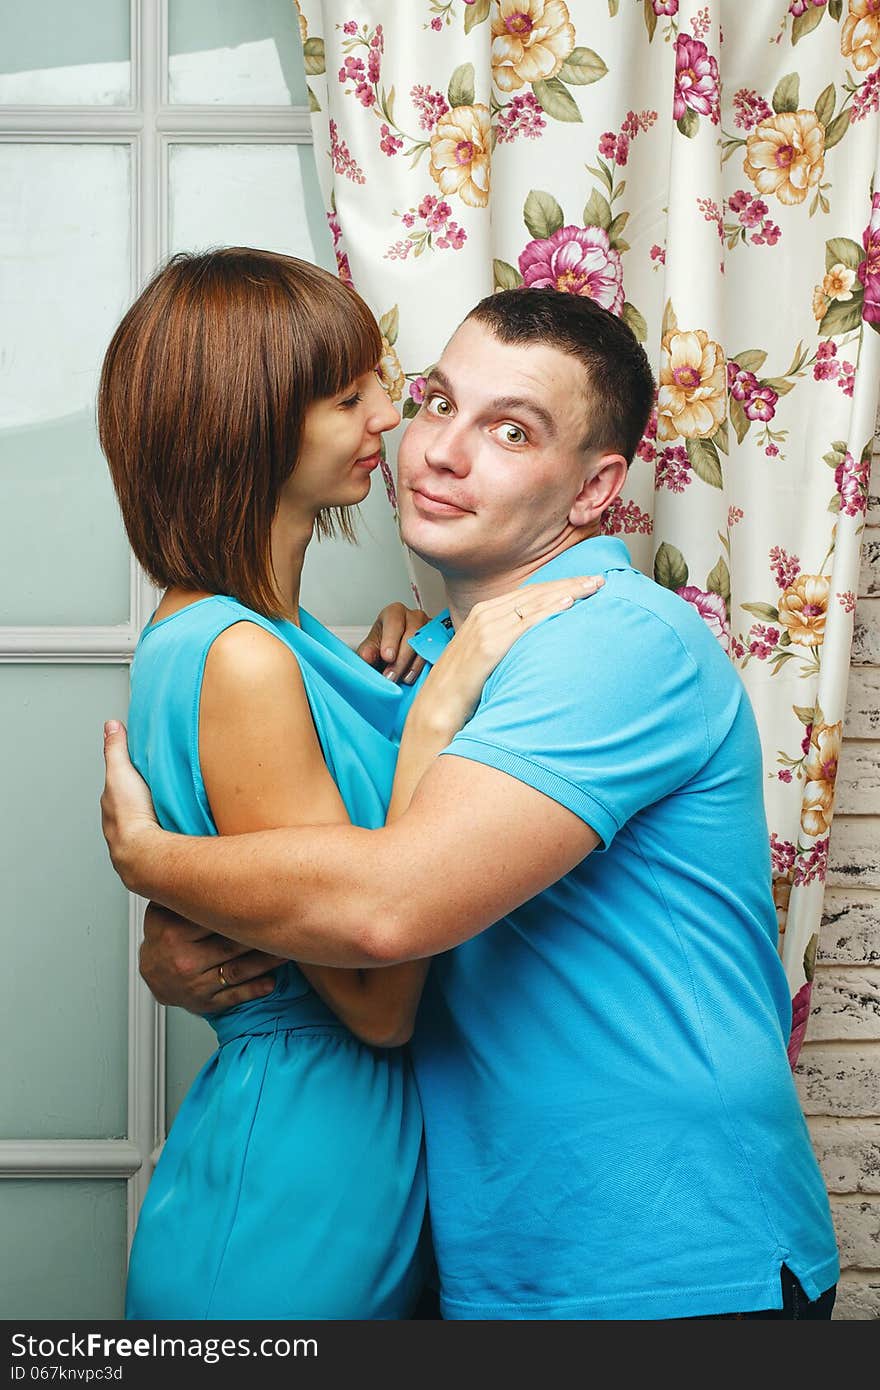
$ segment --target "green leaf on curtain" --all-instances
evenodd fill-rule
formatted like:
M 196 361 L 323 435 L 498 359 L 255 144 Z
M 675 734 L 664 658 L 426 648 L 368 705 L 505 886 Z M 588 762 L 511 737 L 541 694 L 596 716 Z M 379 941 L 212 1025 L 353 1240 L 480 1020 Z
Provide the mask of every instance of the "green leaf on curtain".
M 688 568 L 683 555 L 678 549 L 664 541 L 659 548 L 654 563 L 654 580 L 667 589 L 677 590 L 688 583 Z
M 619 7 L 619 0 L 608 0 L 609 14 L 612 18 L 617 15 Z
M 668 334 L 678 332 L 678 323 L 671 299 L 666 301 L 661 328 L 661 336 L 664 337 Z
M 752 603 L 745 603 L 738 605 L 744 610 L 757 617 L 766 621 L 779 622 L 779 617 L 778 610 L 774 607 L 770 605 L 758 602 Z
M 409 419 L 414 417 L 419 411 L 419 405 L 412 397 L 408 397 L 401 409 L 401 414 L 404 419 Z
M 802 724 L 806 726 L 814 722 L 815 710 L 815 706 L 804 707 L 793 705 L 793 711 Z
M 828 11 L 833 20 L 839 21 L 842 13 L 842 0 L 829 0 Z
M 861 321 L 863 298 L 863 291 L 854 287 L 852 299 L 845 301 L 833 300 L 818 327 L 819 337 L 837 336 L 858 328 Z
M 582 116 L 575 100 L 559 79 L 555 77 L 548 80 L 539 80 L 532 83 L 532 91 L 543 110 L 554 119 L 564 122 L 582 122 Z
M 839 493 L 835 493 L 835 494 L 829 503 L 827 509 L 829 512 L 836 513 L 840 511 L 841 507 L 841 498 Z
M 804 972 L 807 982 L 812 982 L 814 976 L 819 936 L 817 932 L 811 935 L 806 947 L 803 958 L 803 966 Z
M 766 360 L 767 354 L 764 350 L 747 350 L 739 354 L 735 355 L 729 359 L 736 362 L 740 366 L 741 370 L 751 372 L 757 375 Z
M 639 342 L 646 343 L 648 335 L 648 330 L 646 321 L 640 312 L 629 302 L 625 302 L 621 312 L 621 318 L 631 330 Z
M 575 47 L 560 69 L 558 76 L 562 82 L 572 85 L 586 85 L 596 82 L 607 74 L 608 68 L 598 54 L 586 47 Z
M 816 114 L 819 120 L 824 126 L 828 125 L 833 115 L 836 101 L 834 84 L 830 83 L 822 92 L 817 100 L 815 108 Z
M 749 430 L 751 423 L 745 413 L 742 403 L 730 395 L 728 402 L 729 417 L 739 443 L 741 444 Z
M 852 108 L 848 108 L 835 117 L 827 128 L 825 134 L 825 150 L 831 148 L 841 140 L 849 125 Z
M 470 63 L 463 63 L 454 70 L 450 79 L 447 96 L 451 107 L 464 106 L 473 106 L 475 99 L 475 82 L 474 65 Z
M 475 0 L 475 3 L 467 7 L 464 18 L 464 34 L 470 33 L 473 27 L 485 21 L 489 16 L 491 4 L 491 0 Z
M 607 228 L 611 245 L 617 245 L 617 239 L 628 221 L 630 216 L 629 212 L 624 211 L 615 217 Z
M 845 237 L 830 238 L 826 243 L 826 255 L 825 260 L 826 270 L 830 270 L 834 265 L 839 263 L 855 271 L 865 256 L 863 249 L 857 242 Z
M 318 112 L 322 109 L 314 92 L 310 85 L 307 84 L 307 89 L 309 100 L 309 111 L 313 113 Z
M 685 446 L 692 469 L 696 475 L 709 485 L 720 489 L 723 485 L 722 468 L 717 449 L 711 439 L 701 438 L 693 438 L 685 440 Z
M 729 452 L 729 444 L 728 423 L 726 418 L 721 423 L 715 433 L 711 438 L 713 442 L 719 450 L 726 454 Z
M 722 555 L 707 577 L 706 584 L 707 591 L 717 594 L 723 599 L 728 609 L 728 616 L 731 594 L 729 569 Z
M 511 264 L 496 258 L 493 263 L 494 289 L 499 290 L 506 290 L 516 288 L 523 284 L 523 277 Z
M 399 329 L 399 310 L 397 305 L 396 305 L 379 319 L 379 323 L 380 331 L 390 345 L 393 345 L 396 341 Z
M 552 195 L 541 190 L 531 190 L 525 202 L 523 214 L 526 226 L 533 238 L 540 240 L 548 238 L 564 226 L 564 214 L 559 204 Z
M 783 77 L 777 85 L 772 97 L 772 108 L 777 114 L 785 112 L 796 112 L 799 107 L 799 75 L 794 72 Z
M 810 6 L 803 13 L 795 17 L 792 26 L 792 44 L 795 45 L 803 37 L 817 27 L 823 16 L 824 8 L 820 7 Z
M 649 41 L 653 39 L 657 23 L 657 16 L 652 4 L 652 0 L 644 0 L 644 18 L 649 38 Z
M 794 387 L 795 383 L 784 377 L 770 377 L 761 379 L 761 385 L 770 387 L 778 395 L 784 395 L 791 391 Z
M 598 190 L 594 189 L 585 205 L 583 213 L 583 221 L 585 226 L 597 226 L 607 231 L 610 227 L 613 219 L 610 204 Z
M 320 75 L 326 71 L 324 39 L 318 37 L 306 39 L 303 45 L 303 50 L 305 71 L 307 75 Z
M 688 107 L 676 123 L 678 129 L 681 134 L 689 138 L 693 138 L 698 133 L 700 124 L 699 117 L 697 113 Z

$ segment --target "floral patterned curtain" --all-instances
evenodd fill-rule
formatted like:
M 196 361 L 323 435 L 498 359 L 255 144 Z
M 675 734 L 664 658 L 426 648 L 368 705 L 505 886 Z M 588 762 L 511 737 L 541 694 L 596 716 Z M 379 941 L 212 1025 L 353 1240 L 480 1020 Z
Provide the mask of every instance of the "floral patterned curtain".
M 464 314 L 493 287 L 544 286 L 593 297 L 623 318 L 647 348 L 659 385 L 656 411 L 607 530 L 625 535 L 636 563 L 695 606 L 743 675 L 761 727 L 780 947 L 794 998 L 793 1064 L 805 1031 L 819 924 L 852 636 L 853 614 L 880 371 L 880 0 L 797 0 L 745 5 L 732 0 L 461 0 L 300 0 L 297 6 L 313 113 L 315 147 L 341 277 L 352 279 L 381 320 L 385 385 L 406 416 L 416 413 L 427 370 Z M 440 603 L 436 581 L 412 562 L 427 607 Z M 391 507 L 396 501 L 391 468 L 384 473 Z

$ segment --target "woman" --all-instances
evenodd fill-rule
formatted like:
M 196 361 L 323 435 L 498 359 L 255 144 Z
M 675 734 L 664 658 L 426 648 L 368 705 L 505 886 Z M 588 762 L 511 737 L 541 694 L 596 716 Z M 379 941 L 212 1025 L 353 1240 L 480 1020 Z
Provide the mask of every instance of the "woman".
M 353 535 L 349 508 L 363 502 L 380 459 L 381 435 L 400 420 L 376 378 L 382 340 L 370 311 L 354 293 L 315 266 L 266 252 L 234 247 L 200 256 L 177 256 L 158 274 L 125 316 L 104 358 L 98 426 L 132 546 L 142 566 L 166 592 L 139 642 L 133 663 L 129 734 L 132 757 L 149 784 L 165 827 L 199 835 L 348 820 L 374 828 L 403 810 L 425 766 L 470 714 L 486 675 L 515 638 L 544 616 L 570 603 L 571 581 L 537 585 L 482 606 L 464 626 L 419 696 L 422 718 L 401 736 L 412 694 L 364 664 L 299 606 L 303 559 L 313 533 Z M 129 1318 L 398 1318 L 410 1316 L 425 1274 L 425 1198 L 420 1109 L 403 1044 L 411 1033 L 427 961 L 368 972 L 285 964 L 278 968 L 273 993 L 213 1017 L 220 1047 L 196 1078 L 167 1140 L 144 1204 L 130 1260 L 126 1313 Z

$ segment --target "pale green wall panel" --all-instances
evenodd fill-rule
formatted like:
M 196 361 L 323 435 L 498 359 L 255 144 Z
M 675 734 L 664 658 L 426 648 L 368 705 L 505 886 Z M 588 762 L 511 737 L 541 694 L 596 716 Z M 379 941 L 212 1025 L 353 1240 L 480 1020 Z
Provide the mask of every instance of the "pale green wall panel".
M 0 53 L 0 104 L 55 105 L 127 105 L 130 101 L 130 0 L 88 0 L 88 4 L 73 5 L 65 0 L 2 0 L 0 15 L 2 22 L 2 49 Z
M 216 1034 L 205 1020 L 180 1009 L 170 1008 L 166 1012 L 166 1076 L 165 1117 L 166 1129 L 170 1128 L 193 1079 L 199 1069 L 216 1048 Z
M 126 1183 L 118 1180 L 16 1180 L 0 1180 L 0 1318 L 11 1320 L 107 1320 L 123 1318 L 126 1245 Z
M 296 10 L 291 0 L 169 0 L 169 100 L 173 103 L 239 105 L 308 105 Z
M 0 974 L 0 1016 L 3 1020 L 4 1064 L 0 1069 L 0 1137 L 9 1139 L 94 1138 L 126 1135 L 127 1089 L 128 899 L 110 866 L 100 831 L 99 797 L 103 779 L 102 720 L 126 715 L 129 671 L 122 665 L 10 665 L 0 667 L 0 762 L 3 792 L 0 802 L 0 877 L 4 964 Z
M 129 553 L 107 469 L 97 445 L 93 410 L 100 362 L 131 293 L 130 154 L 128 146 L 45 143 L 0 143 L 0 187 L 14 192 L 5 198 L 0 227 L 0 316 L 8 349 L 0 358 L 0 626 L 120 624 L 129 618 Z

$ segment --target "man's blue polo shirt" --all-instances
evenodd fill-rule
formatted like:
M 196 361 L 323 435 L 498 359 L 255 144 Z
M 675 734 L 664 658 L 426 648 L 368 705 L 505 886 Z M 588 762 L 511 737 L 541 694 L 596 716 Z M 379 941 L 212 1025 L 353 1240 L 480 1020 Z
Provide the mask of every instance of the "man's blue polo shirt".
M 777 954 L 759 740 L 752 711 L 738 674 L 693 607 L 633 569 L 622 541 L 601 536 L 576 545 L 543 567 L 532 580 L 603 573 L 605 588 L 522 636 L 486 683 L 479 708 L 444 753 L 490 765 L 564 805 L 595 829 L 603 844 L 564 878 L 476 937 L 433 961 L 412 1047 L 426 1125 L 430 1209 L 441 1282 L 442 1311 L 447 1319 L 652 1319 L 780 1307 L 780 1265 L 787 1263 L 812 1299 L 837 1280 L 839 1262 L 824 1189 L 785 1055 L 792 1013 L 786 979 Z M 443 614 L 412 640 L 419 653 L 434 661 L 453 634 Z

